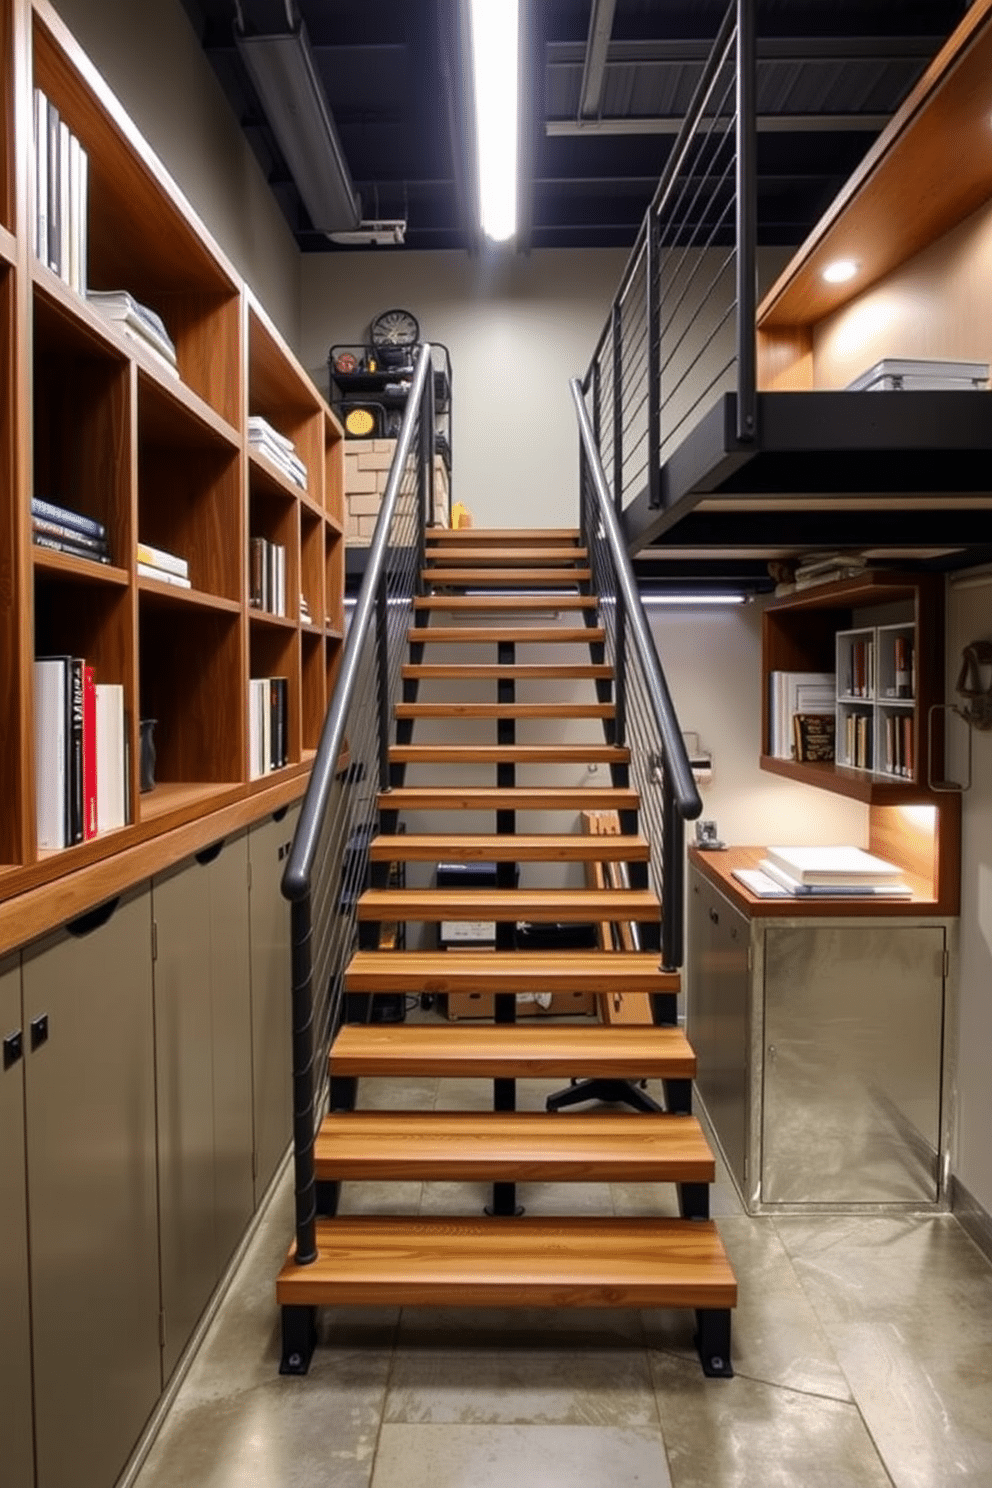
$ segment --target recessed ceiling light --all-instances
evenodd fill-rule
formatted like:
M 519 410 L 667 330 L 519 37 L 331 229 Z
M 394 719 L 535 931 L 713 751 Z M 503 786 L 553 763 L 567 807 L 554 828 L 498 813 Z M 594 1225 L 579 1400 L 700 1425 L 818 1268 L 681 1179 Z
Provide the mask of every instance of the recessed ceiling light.
M 825 268 L 822 276 L 826 282 L 835 284 L 845 282 L 854 277 L 858 269 L 858 265 L 852 260 L 845 259 L 834 261 Z

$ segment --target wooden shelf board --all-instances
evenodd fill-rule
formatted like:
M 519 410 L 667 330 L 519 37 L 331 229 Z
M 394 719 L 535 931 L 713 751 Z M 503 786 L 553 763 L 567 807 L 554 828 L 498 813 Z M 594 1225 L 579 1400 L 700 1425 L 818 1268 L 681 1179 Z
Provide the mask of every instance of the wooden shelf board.
M 992 193 L 992 157 L 987 147 L 990 107 L 988 80 L 992 67 L 992 0 L 977 0 L 923 75 L 818 224 L 759 305 L 756 319 L 760 329 L 811 325 L 837 310 L 977 209 Z M 841 286 L 827 284 L 822 277 L 823 266 L 834 259 L 851 257 L 859 264 L 859 274 Z
M 220 804 L 238 786 L 228 783 L 206 782 L 157 782 L 153 790 L 139 796 L 139 819 L 143 824 L 154 821 L 164 816 L 194 808 L 198 811 L 211 809 L 212 804 Z
M 277 496 L 294 503 L 298 498 L 313 502 L 308 491 L 296 484 L 262 453 L 249 445 L 249 463 L 253 481 L 261 480 L 268 494 Z
M 125 587 L 129 580 L 127 570 L 111 565 L 106 565 L 70 554 L 32 545 L 32 552 L 35 569 L 49 572 L 71 580 L 120 587 Z
M 247 290 L 249 379 L 252 411 L 265 416 L 265 408 L 283 407 L 307 416 L 320 411 L 326 418 L 330 410 L 316 391 L 312 382 L 255 297 Z
M 934 796 L 924 785 L 832 763 L 801 763 L 762 754 L 759 766 L 766 771 L 869 804 L 907 804 L 931 802 Z
M 777 918 L 918 918 L 922 915 L 953 915 L 958 911 L 935 896 L 931 881 L 905 869 L 902 874 L 903 881 L 913 890 L 910 899 L 843 896 L 764 898 L 751 894 L 733 874 L 733 868 L 757 868 L 766 851 L 763 846 L 741 846 L 718 852 L 702 852 L 691 846 L 689 850 L 690 859 L 706 878 L 748 915 Z
M 307 777 L 313 761 L 313 751 L 303 751 L 303 756 L 300 761 L 295 761 L 277 770 L 267 772 L 263 775 L 248 782 L 249 793 L 257 794 L 271 788 L 273 782 L 303 778 Z
M 194 448 L 228 448 L 232 454 L 241 449 L 241 437 L 238 431 L 180 378 L 174 378 L 149 360 L 141 358 L 139 362 L 139 438 L 153 440 L 160 437 L 172 444 L 187 442 Z M 185 426 L 184 438 L 177 441 L 175 421 L 177 417 Z
M 186 589 L 142 575 L 137 578 L 137 587 L 143 601 L 150 603 L 182 606 L 188 608 L 240 615 L 241 607 L 238 601 L 194 589 Z
M 328 528 L 333 533 L 335 538 L 340 538 L 344 536 L 344 529 L 343 522 L 335 515 L 325 510 L 324 513 L 325 521 Z
M 247 613 L 252 626 L 288 630 L 294 630 L 298 628 L 297 622 L 293 617 L 276 615 L 268 611 L 255 608 L 250 608 Z
M 313 526 L 319 525 L 324 515 L 322 507 L 308 491 L 298 490 L 298 496 L 300 508 L 301 521 Z
M 13 234 L 9 232 L 7 228 L 0 224 L 0 261 L 12 266 L 17 262 L 17 241 Z

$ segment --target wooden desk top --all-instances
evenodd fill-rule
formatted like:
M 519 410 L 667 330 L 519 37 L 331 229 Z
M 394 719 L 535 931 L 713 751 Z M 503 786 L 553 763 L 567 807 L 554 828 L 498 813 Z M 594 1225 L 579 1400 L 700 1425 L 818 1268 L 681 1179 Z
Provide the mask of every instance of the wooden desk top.
M 724 850 L 706 851 L 690 846 L 688 852 L 689 861 L 711 883 L 749 917 L 790 918 L 857 918 L 943 916 L 949 912 L 938 904 L 929 881 L 910 872 L 904 872 L 903 879 L 914 891 L 911 899 L 903 899 L 874 896 L 870 898 L 836 897 L 761 898 L 751 893 L 733 874 L 734 868 L 758 868 L 766 852 L 766 847 L 750 846 L 730 847 Z

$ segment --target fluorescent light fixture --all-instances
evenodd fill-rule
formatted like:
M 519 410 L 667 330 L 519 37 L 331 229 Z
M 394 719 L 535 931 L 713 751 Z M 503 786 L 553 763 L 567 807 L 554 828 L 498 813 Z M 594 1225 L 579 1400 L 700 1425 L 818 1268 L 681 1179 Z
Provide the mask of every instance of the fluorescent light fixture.
M 646 607 L 713 606 L 725 606 L 745 604 L 747 596 L 740 592 L 721 591 L 705 592 L 705 590 L 682 594 L 675 592 L 641 594 L 642 604 Z
M 506 242 L 516 234 L 517 221 L 518 87 L 519 0 L 469 0 L 475 121 L 481 227 L 486 236 L 496 242 Z
M 235 44 L 261 101 L 267 119 L 316 231 L 327 232 L 358 229 L 361 219 L 361 206 L 339 143 L 334 123 L 316 68 L 302 18 L 289 31 L 272 34 L 247 34 L 239 24 L 234 27 Z
M 855 276 L 858 270 L 858 265 L 852 259 L 841 259 L 827 265 L 822 274 L 823 279 L 828 283 L 837 284 L 847 282 Z

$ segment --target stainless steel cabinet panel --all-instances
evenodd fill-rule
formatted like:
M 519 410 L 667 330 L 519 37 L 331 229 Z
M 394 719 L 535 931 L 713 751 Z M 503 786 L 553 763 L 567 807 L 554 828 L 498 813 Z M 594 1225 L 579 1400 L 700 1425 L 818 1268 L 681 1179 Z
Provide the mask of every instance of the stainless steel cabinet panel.
M 765 1203 L 865 1203 L 935 1201 L 938 1191 L 945 936 L 940 926 L 847 925 L 789 928 L 768 924 L 764 939 L 764 1057 L 762 1197 Z
M 17 1057 L 11 1044 L 8 1060 L 0 1060 L 0 1459 L 4 1488 L 31 1488 L 34 1484 L 29 1296 L 24 1119 L 24 1055 Z M 16 958 L 0 962 L 0 1040 L 23 1034 L 20 961 Z
M 687 1005 L 687 1033 L 697 1056 L 696 1086 L 733 1176 L 742 1192 L 746 1185 L 747 1136 L 750 1105 L 748 1048 L 751 1011 L 750 975 L 748 957 L 750 929 L 748 919 L 695 872 L 690 878 L 689 901 L 690 954 Z
M 254 1120 L 256 1163 L 255 1190 L 256 1202 L 262 1197 L 290 1140 L 292 1127 L 291 1062 L 290 907 L 279 891 L 281 880 L 300 809 L 296 805 L 285 813 L 249 828 L 251 880 L 250 905 L 251 932 L 250 937 L 254 1086 Z
M 152 897 L 156 934 L 154 975 L 162 1306 L 164 1317 L 163 1372 L 168 1379 L 216 1283 L 214 1208 L 213 1023 L 211 1001 L 210 903 L 207 874 L 193 863 L 153 880 Z
M 201 869 L 209 874 L 210 902 L 210 966 L 213 1048 L 215 1231 L 218 1272 L 224 1268 L 244 1232 L 254 1208 L 253 1167 L 252 1048 L 249 942 L 248 835 L 244 833 L 225 842 L 220 853 Z
M 115 1482 L 161 1390 L 150 896 L 147 887 L 121 899 L 105 919 L 106 909 L 25 949 L 22 956 L 25 1027 L 29 1045 L 25 1073 L 38 1488 L 78 1488 Z

